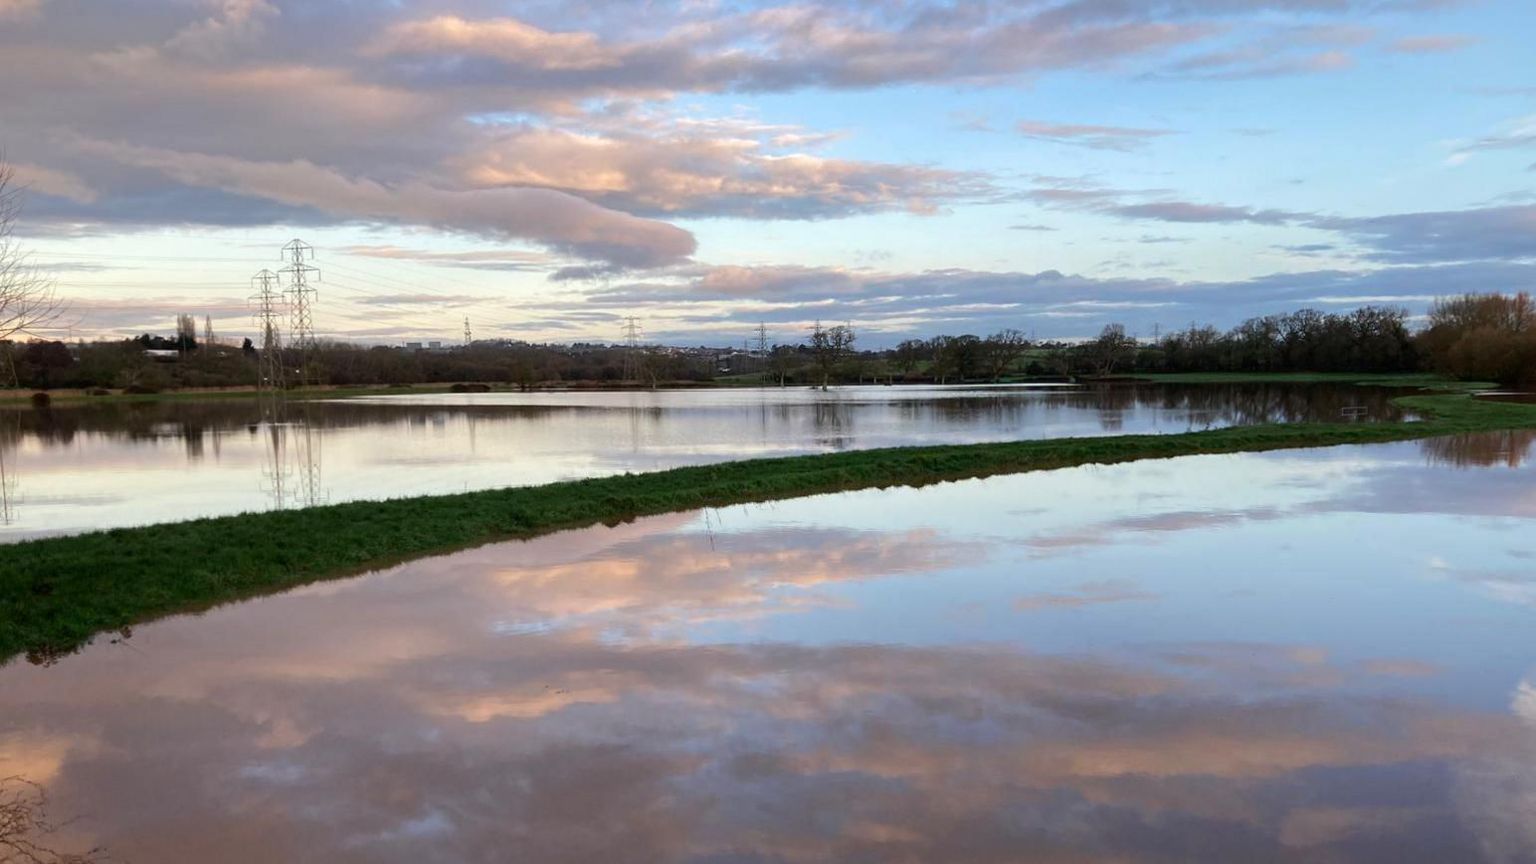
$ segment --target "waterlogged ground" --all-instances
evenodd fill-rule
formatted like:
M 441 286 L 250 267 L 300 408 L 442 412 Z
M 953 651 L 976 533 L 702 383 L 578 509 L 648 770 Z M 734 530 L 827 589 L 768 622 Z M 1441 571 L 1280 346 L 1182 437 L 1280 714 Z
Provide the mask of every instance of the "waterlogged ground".
M 877 447 L 1128 433 L 1172 432 L 1280 420 L 1392 419 L 1397 416 L 1383 387 L 1230 386 L 1074 388 L 889 387 L 790 389 L 401 396 L 292 405 L 280 416 L 266 416 L 254 401 L 67 404 L 46 410 L 0 408 L 0 543 L 38 536 L 339 501 L 456 492 L 737 459 Z
M 56 817 L 78 817 L 55 842 L 72 848 L 99 843 L 125 861 L 166 862 L 822 862 L 1529 862 L 1536 852 L 1536 471 L 1532 432 L 1364 447 L 1188 458 L 994 478 L 909 490 L 859 492 L 658 518 L 483 548 L 150 625 L 44 668 L 16 661 L 0 670 L 0 775 L 23 774 L 48 787 Z

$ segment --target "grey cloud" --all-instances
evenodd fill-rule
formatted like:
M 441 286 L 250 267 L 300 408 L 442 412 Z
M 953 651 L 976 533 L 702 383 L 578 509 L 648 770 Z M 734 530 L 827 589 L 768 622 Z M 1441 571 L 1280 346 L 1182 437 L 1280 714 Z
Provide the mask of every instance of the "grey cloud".
M 1476 43 L 1479 39 L 1473 36 L 1458 34 L 1435 34 L 1412 37 L 1406 37 L 1395 40 L 1387 47 L 1395 53 L 1413 54 L 1442 53 L 1455 51 Z
M 1229 327 L 1249 317 L 1318 305 L 1394 304 L 1421 313 L 1433 297 L 1483 290 L 1494 284 L 1509 290 L 1536 290 L 1536 265 L 1510 262 L 1472 262 L 1429 266 L 1394 266 L 1371 270 L 1325 270 L 1278 274 L 1227 282 L 1092 277 L 1049 271 L 1036 273 L 947 270 L 907 273 L 792 267 L 686 267 L 663 279 L 614 285 L 544 308 L 552 316 L 571 308 L 627 314 L 639 309 L 652 319 L 678 322 L 678 326 L 654 328 L 656 335 L 688 340 L 745 331 L 760 321 L 795 327 L 817 320 L 850 318 L 866 332 L 866 344 L 886 344 L 908 335 L 930 335 L 937 332 L 988 332 L 1008 326 L 1037 331 L 1041 337 L 1089 336 L 1105 323 L 1118 322 L 1137 332 L 1197 321 Z
M 1127 218 L 1146 219 L 1179 223 L 1224 223 L 1243 222 L 1266 225 L 1286 225 L 1307 217 L 1303 214 L 1289 211 L 1172 201 L 1107 207 L 1106 212 Z
M 673 226 L 602 208 L 575 196 L 544 189 L 444 189 L 417 180 L 393 185 L 347 177 L 309 162 L 256 162 L 224 157 L 83 141 L 79 146 L 118 162 L 160 172 L 179 182 L 314 210 L 345 220 L 419 224 L 510 239 L 528 238 L 560 253 L 601 260 L 615 267 L 649 267 L 683 260 L 695 250 L 693 235 Z
M 1395 263 L 1429 263 L 1445 261 L 1509 261 L 1536 258 L 1536 206 L 1509 206 L 1467 210 L 1413 213 L 1363 218 L 1331 218 L 1314 220 L 1313 226 L 1339 231 L 1371 249 L 1371 256 L 1379 260 Z
M 1082 124 L 1061 124 L 1027 120 L 1016 123 L 1015 130 L 1025 137 L 1099 150 L 1129 151 L 1143 147 L 1152 139 L 1172 134 L 1174 130 Z

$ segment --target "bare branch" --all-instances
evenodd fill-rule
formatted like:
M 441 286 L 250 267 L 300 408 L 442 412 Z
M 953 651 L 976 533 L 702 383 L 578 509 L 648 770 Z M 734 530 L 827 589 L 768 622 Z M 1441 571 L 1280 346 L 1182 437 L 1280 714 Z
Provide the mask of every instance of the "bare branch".
M 13 169 L 0 158 L 0 341 L 11 339 L 19 335 L 29 335 L 53 322 L 62 314 L 63 308 L 51 279 L 31 263 L 29 256 L 13 234 L 23 206 L 23 189 L 16 184 Z

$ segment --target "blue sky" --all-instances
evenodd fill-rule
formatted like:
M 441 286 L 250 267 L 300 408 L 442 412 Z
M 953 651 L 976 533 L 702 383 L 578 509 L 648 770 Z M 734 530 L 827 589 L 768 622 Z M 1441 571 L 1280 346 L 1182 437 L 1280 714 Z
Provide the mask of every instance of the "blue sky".
M 176 312 L 211 316 L 221 335 L 249 335 L 248 279 L 296 235 L 316 246 L 324 276 L 316 326 L 333 337 L 381 343 L 459 336 L 466 315 L 479 336 L 561 341 L 615 339 L 622 316 L 641 317 L 651 338 L 671 343 L 738 342 L 762 320 L 780 342 L 797 340 L 815 320 L 852 321 L 867 346 L 919 335 L 1019 328 L 1043 337 L 1085 337 L 1113 320 L 1143 335 L 1196 321 L 1228 325 L 1253 315 L 1381 301 L 1422 313 L 1433 297 L 1468 290 L 1526 290 L 1536 285 L 1536 67 L 1528 48 L 1536 7 L 1520 0 L 1021 0 L 953 4 L 916 0 L 842 3 L 380 2 L 253 0 L 0 0 L 0 72 L 15 83 L 0 95 L 0 143 L 30 196 L 21 231 L 72 307 L 57 335 L 94 336 L 168 329 Z

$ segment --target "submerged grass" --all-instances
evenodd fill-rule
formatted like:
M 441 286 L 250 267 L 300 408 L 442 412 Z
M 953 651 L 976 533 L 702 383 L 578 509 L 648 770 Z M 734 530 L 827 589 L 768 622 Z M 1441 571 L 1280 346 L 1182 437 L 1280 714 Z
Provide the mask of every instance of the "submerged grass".
M 1536 426 L 1536 405 L 1477 401 L 1461 394 L 1401 397 L 1397 403 L 1426 419 L 1393 423 L 1277 424 L 1177 434 L 1055 439 L 988 444 L 898 448 L 736 462 L 518 488 L 372 502 L 354 502 L 296 511 L 264 512 L 37 540 L 0 548 L 0 660 L 24 653 L 42 661 L 74 649 L 99 633 L 173 613 L 192 611 L 313 581 L 349 575 L 425 555 L 600 523 L 612 524 L 647 515 L 848 490 L 924 484 L 999 474 L 1177 456 L 1383 442 Z

